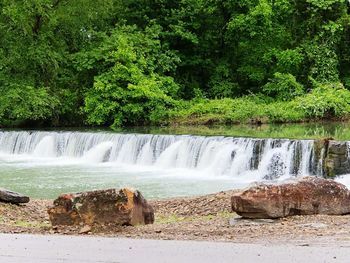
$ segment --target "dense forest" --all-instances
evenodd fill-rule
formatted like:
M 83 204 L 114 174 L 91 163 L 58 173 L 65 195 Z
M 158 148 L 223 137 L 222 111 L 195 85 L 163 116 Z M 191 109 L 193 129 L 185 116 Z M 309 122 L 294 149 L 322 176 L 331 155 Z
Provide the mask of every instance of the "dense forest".
M 348 0 L 73 0 L 0 0 L 0 126 L 66 126 L 81 125 L 102 126 L 188 124 L 232 123 L 293 122 L 327 119 L 347 119 L 350 115 L 350 9 Z

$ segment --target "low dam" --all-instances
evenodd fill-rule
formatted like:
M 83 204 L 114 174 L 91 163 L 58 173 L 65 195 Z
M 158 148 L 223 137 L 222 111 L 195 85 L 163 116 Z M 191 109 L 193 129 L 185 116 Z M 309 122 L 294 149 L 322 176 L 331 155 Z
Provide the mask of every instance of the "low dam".
M 143 180 L 143 186 L 149 178 L 149 187 L 157 181 L 165 182 L 169 179 L 169 186 L 178 187 L 176 180 L 188 181 L 189 189 L 176 194 L 185 195 L 191 189 L 201 186 L 202 179 L 213 185 L 218 184 L 217 190 L 221 189 L 224 184 L 227 189 L 244 186 L 249 183 L 270 180 L 280 180 L 292 177 L 310 175 L 328 177 L 334 177 L 350 174 L 349 143 L 345 141 L 323 140 L 300 140 L 239 138 L 216 136 L 167 135 L 128 134 L 101 132 L 76 132 L 12 131 L 0 131 L 0 171 L 11 188 L 17 183 L 31 184 L 31 187 L 43 185 L 37 195 L 47 187 L 49 181 L 53 185 L 57 185 L 56 191 L 62 191 L 79 190 L 79 186 L 90 186 L 87 188 L 112 187 L 118 184 L 132 185 L 139 180 Z M 65 187 L 66 182 L 74 182 L 74 187 Z M 31 177 L 35 178 L 37 174 L 39 182 L 30 182 Z M 206 191 L 211 191 L 211 185 Z

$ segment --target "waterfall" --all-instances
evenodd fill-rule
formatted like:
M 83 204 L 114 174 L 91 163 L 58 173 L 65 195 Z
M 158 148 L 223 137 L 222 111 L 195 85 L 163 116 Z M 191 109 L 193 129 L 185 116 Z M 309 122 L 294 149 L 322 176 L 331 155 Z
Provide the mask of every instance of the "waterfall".
M 55 145 L 55 141 L 53 136 L 45 136 L 45 137 L 41 139 L 39 143 L 35 146 L 35 148 L 33 152 L 33 155 L 39 157 L 54 157 L 56 156 Z
M 52 132 L 30 131 L 0 131 L 0 154 L 13 155 L 24 155 L 36 158 L 41 157 L 77 159 L 83 162 L 90 163 L 100 163 L 105 162 L 113 164 L 123 164 L 139 166 L 151 166 L 162 169 L 174 169 L 178 168 L 191 169 L 212 176 L 225 176 L 236 177 L 251 174 L 258 174 L 261 179 L 273 179 L 292 176 L 307 175 L 319 170 L 318 163 L 313 161 L 313 140 L 265 139 L 237 138 L 217 136 L 213 137 L 181 135 L 155 135 L 106 133 L 100 132 L 93 133 L 83 132 Z

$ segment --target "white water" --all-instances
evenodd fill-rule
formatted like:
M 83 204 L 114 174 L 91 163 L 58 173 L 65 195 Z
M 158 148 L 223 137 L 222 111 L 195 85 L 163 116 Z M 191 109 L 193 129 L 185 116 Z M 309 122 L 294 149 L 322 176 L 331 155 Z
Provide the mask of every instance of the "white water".
M 282 176 L 299 175 L 310 175 L 310 163 L 312 152 L 312 141 L 266 140 L 243 138 L 188 136 L 156 135 L 118 134 L 108 133 L 55 132 L 0 132 L 0 152 L 3 156 L 24 157 L 31 159 L 35 162 L 46 157 L 52 161 L 73 163 L 72 162 L 92 164 L 105 162 L 111 164 L 139 166 L 149 166 L 162 169 L 173 169 L 178 168 L 199 171 L 204 175 L 215 177 L 225 176 L 230 177 L 236 177 L 256 171 L 261 177 L 278 178 Z M 262 152 L 254 154 L 254 150 L 258 144 L 262 144 Z M 301 161 L 294 163 L 296 154 Z M 256 162 L 256 167 L 252 167 L 252 162 Z M 297 153 L 297 147 L 303 149 Z
M 141 190 L 150 189 L 148 195 L 154 197 L 164 197 L 178 195 L 200 194 L 202 193 L 242 187 L 252 182 L 266 180 L 281 180 L 291 177 L 315 174 L 318 169 L 317 161 L 313 160 L 313 140 L 285 140 L 190 136 L 124 134 L 104 133 L 66 132 L 29 132 L 25 131 L 15 132 L 1 131 L 0 136 L 0 173 L 3 184 L 25 191 L 25 187 L 43 189 L 54 189 L 52 195 L 64 191 L 83 190 L 87 188 L 112 187 L 119 185 L 128 185 L 136 187 Z M 35 174 L 40 182 L 33 180 Z M 43 194 L 42 189 L 38 192 L 37 196 Z

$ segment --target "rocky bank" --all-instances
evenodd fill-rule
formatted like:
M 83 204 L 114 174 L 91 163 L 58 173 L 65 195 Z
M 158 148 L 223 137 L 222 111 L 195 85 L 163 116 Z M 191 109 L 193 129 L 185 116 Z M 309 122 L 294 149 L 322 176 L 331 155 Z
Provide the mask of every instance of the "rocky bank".
M 155 210 L 155 223 L 151 225 L 137 226 L 119 226 L 111 224 L 82 231 L 84 225 L 73 226 L 51 227 L 47 212 L 48 207 L 52 206 L 53 200 L 34 200 L 27 204 L 17 205 L 6 203 L 0 203 L 0 232 L 5 233 L 63 234 L 80 235 L 78 234 L 156 239 L 195 240 L 209 240 L 239 242 L 297 242 L 304 245 L 311 240 L 326 240 L 330 242 L 339 240 L 350 241 L 350 215 L 338 216 L 321 215 L 297 216 L 272 220 L 250 220 L 242 219 L 236 214 L 231 212 L 230 202 L 231 196 L 237 191 L 228 191 L 209 195 L 186 198 L 176 198 L 164 200 L 153 200 L 149 202 Z

